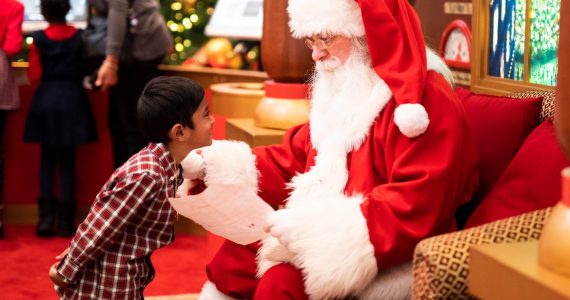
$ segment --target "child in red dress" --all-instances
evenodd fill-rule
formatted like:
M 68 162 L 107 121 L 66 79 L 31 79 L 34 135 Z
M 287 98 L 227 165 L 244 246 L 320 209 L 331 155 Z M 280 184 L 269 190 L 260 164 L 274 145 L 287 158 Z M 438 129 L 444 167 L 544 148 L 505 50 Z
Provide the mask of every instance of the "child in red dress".
M 39 180 L 40 190 L 38 201 L 40 219 L 36 231 L 37 236 L 48 237 L 54 234 L 54 226 L 57 222 L 56 234 L 60 236 L 71 236 L 75 231 L 74 223 L 75 211 L 75 173 L 76 147 L 81 144 L 96 141 L 97 137 L 95 125 L 87 95 L 82 85 L 81 76 L 82 50 L 81 31 L 66 23 L 65 17 L 70 9 L 69 0 L 41 0 L 41 13 L 50 25 L 44 30 L 32 33 L 34 41 L 30 48 L 29 80 L 33 83 L 39 81 L 39 85 L 36 89 L 26 121 L 24 135 L 24 142 L 41 144 L 41 160 Z M 58 163 L 60 168 L 61 196 L 59 202 L 54 196 L 54 174 Z M 58 218 L 56 223 L 55 216 L 56 210 Z

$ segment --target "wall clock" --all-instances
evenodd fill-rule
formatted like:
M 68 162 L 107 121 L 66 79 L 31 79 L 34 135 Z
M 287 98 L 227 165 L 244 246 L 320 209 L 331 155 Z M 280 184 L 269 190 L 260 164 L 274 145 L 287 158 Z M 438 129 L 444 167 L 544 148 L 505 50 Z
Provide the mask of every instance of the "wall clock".
M 444 59 L 448 66 L 455 68 L 470 69 L 471 45 L 471 33 L 468 25 L 462 20 L 457 19 L 450 23 L 443 32 L 442 39 L 440 45 L 440 53 L 442 53 Z

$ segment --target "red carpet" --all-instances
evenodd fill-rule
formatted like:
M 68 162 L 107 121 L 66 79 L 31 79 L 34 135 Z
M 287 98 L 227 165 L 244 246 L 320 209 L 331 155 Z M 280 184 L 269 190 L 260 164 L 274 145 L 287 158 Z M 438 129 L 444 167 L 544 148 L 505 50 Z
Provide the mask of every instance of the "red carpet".
M 41 239 L 36 237 L 34 233 L 34 227 L 30 225 L 8 225 L 6 229 L 6 236 L 4 240 L 0 240 L 0 293 L 2 299 L 18 300 L 23 299 L 58 299 L 48 276 L 49 267 L 54 263 L 54 257 L 67 247 L 70 239 L 64 238 Z M 152 257 L 153 264 L 156 270 L 156 276 L 154 280 L 145 290 L 145 296 L 171 295 L 193 293 L 198 293 L 206 279 L 204 268 L 206 261 L 206 237 L 177 234 L 174 243 L 154 253 Z

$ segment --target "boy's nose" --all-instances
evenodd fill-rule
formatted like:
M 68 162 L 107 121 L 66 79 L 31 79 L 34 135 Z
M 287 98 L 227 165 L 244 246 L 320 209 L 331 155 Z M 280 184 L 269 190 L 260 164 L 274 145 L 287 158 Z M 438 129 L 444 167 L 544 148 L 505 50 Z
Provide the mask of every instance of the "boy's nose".
M 320 49 L 316 47 L 312 49 L 312 58 L 314 62 L 317 62 L 325 58 L 329 55 L 328 51 L 325 49 Z

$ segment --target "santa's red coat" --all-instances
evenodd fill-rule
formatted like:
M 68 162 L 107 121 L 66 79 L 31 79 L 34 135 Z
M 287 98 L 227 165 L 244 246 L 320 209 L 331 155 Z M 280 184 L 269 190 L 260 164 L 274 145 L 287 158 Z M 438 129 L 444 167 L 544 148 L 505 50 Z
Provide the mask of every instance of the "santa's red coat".
M 373 118 L 373 123 L 365 128 L 362 140 L 356 150 L 340 151 L 346 157 L 335 156 L 339 151 L 323 148 L 334 144 L 323 142 L 316 146 L 311 140 L 311 123 L 293 128 L 286 133 L 282 144 L 255 148 L 256 166 L 259 172 L 260 197 L 275 207 L 284 205 L 294 211 L 292 218 L 305 229 L 296 233 L 300 241 L 294 247 L 299 254 L 292 263 L 302 268 L 307 290 L 320 290 L 322 282 L 330 290 L 311 295 L 316 298 L 334 295 L 344 296 L 347 291 L 358 291 L 366 281 L 370 279 L 370 263 L 380 271 L 411 259 L 414 248 L 419 241 L 427 237 L 455 230 L 455 209 L 470 199 L 479 182 L 476 168 L 477 154 L 465 120 L 463 107 L 447 82 L 437 73 L 429 71 L 422 101 L 431 121 L 427 131 L 417 138 L 408 138 L 401 133 L 393 121 L 396 104 L 390 100 Z M 223 293 L 237 289 L 242 279 L 255 273 L 255 263 L 250 252 L 237 246 L 226 245 L 208 267 L 209 277 Z M 325 183 L 347 175 L 347 180 L 340 180 L 345 190 L 335 191 L 334 183 L 330 189 Z M 355 210 L 334 207 L 350 201 L 358 201 Z M 306 174 L 313 172 L 311 176 L 292 184 L 298 174 Z M 339 160 L 344 167 L 339 171 L 333 167 Z M 336 132 L 331 127 L 330 136 L 348 134 Z M 358 252 L 370 245 L 370 253 Z M 295 188 L 303 188 L 303 193 L 295 194 Z M 312 116 L 311 122 L 322 122 Z M 290 203 L 284 203 L 292 192 Z M 357 225 L 361 218 L 365 226 Z M 303 220 L 308 214 L 312 218 Z M 353 282 L 346 278 L 356 278 Z M 287 189 L 290 184 L 294 190 Z M 358 240 L 359 235 L 366 238 Z

